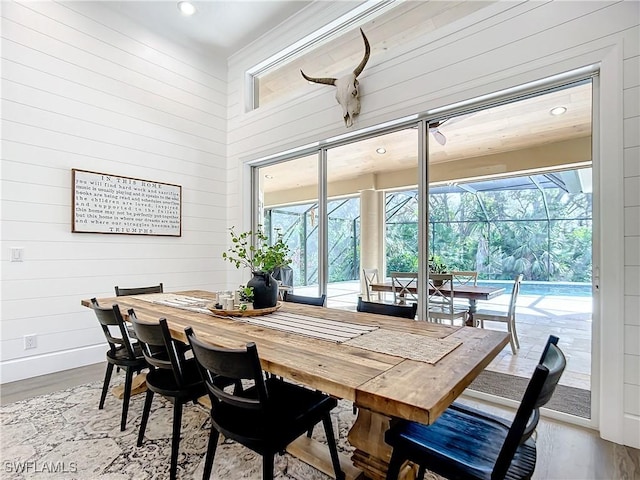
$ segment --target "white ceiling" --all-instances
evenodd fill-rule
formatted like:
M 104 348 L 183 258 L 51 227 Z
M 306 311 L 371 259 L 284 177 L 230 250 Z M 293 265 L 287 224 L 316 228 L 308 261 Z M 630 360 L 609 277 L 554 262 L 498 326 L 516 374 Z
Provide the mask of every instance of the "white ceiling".
M 312 1 L 298 0 L 226 0 L 192 1 L 197 10 L 193 16 L 187 17 L 182 15 L 177 8 L 177 0 L 161 0 L 159 1 L 110 1 L 102 2 L 105 7 L 115 10 L 148 29 L 183 45 L 228 57 L 278 25 L 283 21 L 309 5 Z

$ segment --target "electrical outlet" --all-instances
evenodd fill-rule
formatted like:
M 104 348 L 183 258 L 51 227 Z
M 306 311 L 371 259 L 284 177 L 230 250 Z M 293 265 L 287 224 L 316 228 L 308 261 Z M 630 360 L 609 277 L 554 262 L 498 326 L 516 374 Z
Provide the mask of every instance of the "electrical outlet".
M 30 335 L 25 335 L 24 338 L 24 349 L 26 350 L 31 349 L 35 349 L 37 346 L 37 336 L 34 334 Z
M 22 247 L 13 247 L 11 248 L 11 252 L 10 261 L 13 262 L 23 262 L 24 258 L 24 248 Z

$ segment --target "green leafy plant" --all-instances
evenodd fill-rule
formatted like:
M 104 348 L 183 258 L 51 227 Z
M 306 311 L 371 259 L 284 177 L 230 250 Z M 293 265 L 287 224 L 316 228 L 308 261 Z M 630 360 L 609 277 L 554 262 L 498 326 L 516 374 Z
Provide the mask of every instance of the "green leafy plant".
M 442 260 L 438 255 L 433 255 L 429 257 L 428 264 L 430 273 L 441 274 L 448 272 L 448 267 Z
M 239 300 L 243 302 L 247 302 L 248 303 L 253 302 L 254 298 L 254 291 L 253 287 L 249 286 L 249 287 L 241 285 L 239 289 Z
M 281 267 L 291 264 L 292 260 L 289 256 L 289 247 L 283 240 L 282 235 L 278 234 L 274 242 L 269 245 L 269 237 L 262 231 L 262 227 L 260 224 L 256 231 L 248 231 L 237 234 L 234 227 L 229 228 L 232 242 L 231 246 L 227 251 L 222 254 L 223 259 L 227 260 L 239 268 L 243 266 L 248 268 L 252 271 L 262 271 L 270 273 L 277 267 Z

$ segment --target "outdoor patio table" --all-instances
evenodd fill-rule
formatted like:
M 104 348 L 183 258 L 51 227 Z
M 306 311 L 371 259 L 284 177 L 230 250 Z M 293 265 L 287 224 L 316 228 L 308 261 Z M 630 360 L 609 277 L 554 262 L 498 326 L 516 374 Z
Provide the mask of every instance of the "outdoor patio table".
M 256 342 L 264 370 L 355 403 L 358 408 L 358 416 L 349 434 L 349 441 L 356 449 L 350 461 L 344 457 L 341 461 L 348 478 L 358 478 L 363 470 L 367 478 L 380 479 L 384 478 L 391 451 L 382 438 L 392 418 L 402 418 L 432 424 L 508 343 L 507 333 L 481 329 L 449 326 L 427 322 L 283 302 L 278 312 L 258 317 L 226 317 L 209 312 L 203 305 L 178 307 L 178 299 L 212 299 L 212 292 L 193 290 L 182 292 L 98 299 L 102 306 L 118 303 L 123 313 L 132 307 L 141 321 L 156 321 L 161 317 L 166 318 L 174 338 L 186 342 L 185 327 L 191 326 L 199 337 L 218 347 L 241 348 L 248 342 Z M 333 472 L 326 448 L 316 448 L 311 439 L 303 436 L 287 449 L 296 456 L 329 474 Z M 81 304 L 90 308 L 91 301 L 86 298 Z M 396 351 L 387 350 L 395 344 Z
M 477 309 L 477 300 L 490 300 L 499 296 L 505 292 L 505 288 L 468 285 L 454 285 L 454 297 L 466 299 L 469 301 L 469 309 L 467 322 L 467 326 L 474 326 L 473 315 Z M 380 283 L 371 283 L 370 287 L 372 291 L 383 292 L 393 292 L 391 280 Z M 417 294 L 417 287 L 409 285 L 408 290 Z M 451 291 L 445 287 L 440 290 L 444 293 Z M 430 295 L 434 292 L 430 290 Z

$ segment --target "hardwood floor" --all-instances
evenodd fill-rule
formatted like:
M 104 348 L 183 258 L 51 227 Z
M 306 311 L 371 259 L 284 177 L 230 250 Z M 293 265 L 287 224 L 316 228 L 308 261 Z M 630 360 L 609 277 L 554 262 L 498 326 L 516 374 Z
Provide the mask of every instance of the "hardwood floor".
M 533 479 L 540 480 L 554 479 L 563 480 L 640 480 L 640 450 L 622 446 L 600 439 L 596 431 L 566 424 L 550 419 L 542 418 L 537 430 L 538 460 Z M 105 364 L 101 363 L 75 369 L 20 381 L 0 385 L 0 404 L 6 404 L 102 379 L 105 371 Z M 513 411 L 475 400 L 464 399 L 461 401 L 507 417 L 513 416 Z
M 12 403 L 25 399 L 66 389 L 75 386 L 93 382 L 99 380 L 103 380 L 106 368 L 106 362 L 89 365 L 69 370 L 31 378 L 19 381 L 7 383 L 0 385 L 0 405 Z

